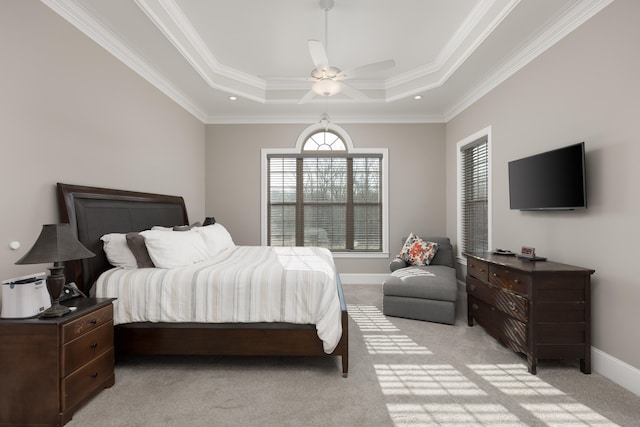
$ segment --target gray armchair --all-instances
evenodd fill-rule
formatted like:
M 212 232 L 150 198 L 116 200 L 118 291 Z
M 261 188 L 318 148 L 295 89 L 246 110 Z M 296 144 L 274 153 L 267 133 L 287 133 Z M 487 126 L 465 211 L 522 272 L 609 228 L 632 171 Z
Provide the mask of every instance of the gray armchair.
M 450 324 L 455 323 L 455 308 L 458 292 L 452 246 L 448 237 L 421 237 L 425 240 L 438 243 L 438 251 L 428 266 L 415 266 L 409 265 L 402 259 L 396 258 L 390 262 L 391 275 L 383 284 L 383 311 L 385 315 Z

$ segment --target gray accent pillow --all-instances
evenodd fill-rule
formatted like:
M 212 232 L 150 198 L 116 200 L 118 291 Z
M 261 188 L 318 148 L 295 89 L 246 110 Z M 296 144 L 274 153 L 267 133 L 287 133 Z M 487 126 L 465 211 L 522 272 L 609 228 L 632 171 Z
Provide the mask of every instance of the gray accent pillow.
M 144 237 L 137 232 L 131 232 L 126 234 L 126 241 L 129 248 L 133 254 L 137 262 L 138 268 L 154 268 L 155 266 L 149 255 L 148 251 L 145 244 Z

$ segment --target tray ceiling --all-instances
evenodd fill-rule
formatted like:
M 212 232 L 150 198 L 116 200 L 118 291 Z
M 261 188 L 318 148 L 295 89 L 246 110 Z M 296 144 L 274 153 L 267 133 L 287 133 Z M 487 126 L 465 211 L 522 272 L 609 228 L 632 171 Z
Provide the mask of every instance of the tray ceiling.
M 448 120 L 601 10 L 613 0 L 393 0 L 337 0 L 326 17 L 317 0 L 117 0 L 41 0 L 49 7 L 205 123 L 288 123 L 317 121 L 325 111 L 337 122 L 439 122 Z M 311 88 L 312 82 L 303 80 L 315 69 L 307 46 L 310 39 L 320 40 L 325 46 L 330 65 L 343 70 L 392 58 L 396 66 L 366 76 L 350 79 L 346 82 L 366 95 L 366 99 L 349 97 L 344 92 L 328 97 L 318 95 L 300 102 Z

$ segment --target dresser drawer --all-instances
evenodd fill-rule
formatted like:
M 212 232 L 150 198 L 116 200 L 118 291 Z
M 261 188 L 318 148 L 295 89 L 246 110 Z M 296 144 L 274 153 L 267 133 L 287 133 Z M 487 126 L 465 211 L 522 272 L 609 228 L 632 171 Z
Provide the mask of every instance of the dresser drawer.
M 113 320 L 113 308 L 112 303 L 100 309 L 92 312 L 62 326 L 62 333 L 63 343 L 67 343 L 83 334 L 96 329 L 100 326 Z
M 471 313 L 481 326 L 482 326 L 493 336 L 501 341 L 508 347 L 515 351 L 523 353 L 527 353 L 527 324 L 507 316 L 493 307 L 471 296 L 469 297 Z
M 523 295 L 527 295 L 529 282 L 531 280 L 531 276 L 524 272 L 510 269 L 497 265 L 491 264 L 489 267 L 489 282 L 494 285 L 499 287 L 517 292 Z
M 113 321 L 108 322 L 64 345 L 63 352 L 64 367 L 63 376 L 68 375 L 85 364 L 93 359 L 101 353 L 113 347 L 114 340 L 113 327 Z
M 87 364 L 67 377 L 63 379 L 62 383 L 63 411 L 71 407 L 86 396 L 95 389 L 101 386 L 110 378 L 114 375 L 114 351 L 112 347 L 108 350 Z
M 500 311 L 525 323 L 528 321 L 528 300 L 514 293 L 507 291 L 502 288 L 478 280 L 473 278 L 467 278 L 467 293 L 477 298 L 494 307 Z
M 489 265 L 486 261 L 479 260 L 474 258 L 467 258 L 467 275 L 471 276 L 483 281 L 488 281 Z

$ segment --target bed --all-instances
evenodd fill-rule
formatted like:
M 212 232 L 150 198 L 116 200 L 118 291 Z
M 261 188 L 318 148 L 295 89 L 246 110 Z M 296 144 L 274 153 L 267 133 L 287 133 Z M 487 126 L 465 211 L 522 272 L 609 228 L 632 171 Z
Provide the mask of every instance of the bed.
M 340 280 L 336 272 L 334 286 L 338 299 L 341 334 L 331 352 L 326 352 L 326 344 L 318 335 L 317 325 L 285 322 L 181 322 L 145 321 L 117 324 L 114 334 L 116 355 L 203 355 L 248 356 L 307 356 L 340 357 L 342 374 L 345 378 L 348 374 L 348 314 Z M 64 184 L 58 183 L 57 188 L 59 209 L 61 222 L 69 222 L 80 242 L 97 255 L 93 258 L 65 262 L 67 281 L 74 281 L 85 294 L 89 294 L 100 276 L 113 268 L 105 255 L 101 238 L 104 234 L 136 232 L 147 230 L 154 226 L 171 226 L 189 223 L 183 197 Z

